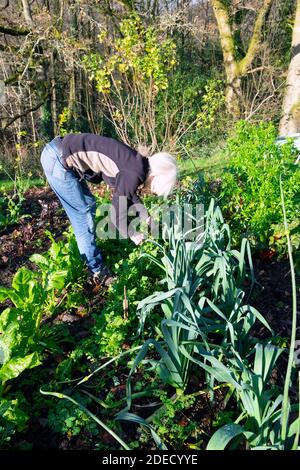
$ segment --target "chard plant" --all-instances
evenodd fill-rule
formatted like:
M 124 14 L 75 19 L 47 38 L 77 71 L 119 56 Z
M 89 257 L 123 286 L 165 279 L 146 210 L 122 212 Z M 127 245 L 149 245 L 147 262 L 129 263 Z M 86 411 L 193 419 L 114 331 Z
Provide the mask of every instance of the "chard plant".
M 1 450 L 5 449 L 7 444 L 9 444 L 13 437 L 16 432 L 22 432 L 26 427 L 27 423 L 29 419 L 28 409 L 26 401 L 21 393 L 17 392 L 14 399 L 0 398 L 0 446 Z M 27 413 L 23 410 L 23 406 L 26 409 Z
M 57 297 L 62 290 L 70 281 L 74 281 L 83 269 L 83 264 L 80 258 L 74 238 L 71 234 L 66 244 L 62 241 L 56 242 L 49 232 L 48 235 L 53 242 L 48 252 L 44 255 L 36 254 L 32 255 L 31 260 L 39 266 L 40 270 L 32 271 L 24 267 L 18 270 L 13 279 L 11 288 L 0 287 L 0 303 L 9 299 L 15 306 L 4 309 L 0 316 L 0 382 L 3 388 L 8 380 L 14 379 L 26 369 L 32 368 L 41 364 L 41 354 L 46 345 L 41 328 L 41 322 L 44 315 L 53 313 L 57 305 Z M 72 299 L 73 304 L 77 302 L 82 302 L 82 298 L 77 295 L 77 299 Z M 64 299 L 67 303 L 67 294 Z
M 7 308 L 0 314 L 0 380 L 3 386 L 9 380 L 17 377 L 25 369 L 34 367 L 40 364 L 39 354 L 37 350 L 39 342 L 39 328 L 42 316 L 42 306 L 46 298 L 46 294 L 42 287 L 38 282 L 37 274 L 23 267 L 16 274 L 13 279 L 11 289 L 0 287 L 0 302 L 10 299 L 16 306 Z
M 34 254 L 30 257 L 30 261 L 37 265 L 39 269 L 39 282 L 47 294 L 44 307 L 44 314 L 52 315 L 62 303 L 69 306 L 77 306 L 86 303 L 81 293 L 82 287 L 77 280 L 85 276 L 84 269 L 84 264 L 80 256 L 76 241 L 71 229 L 64 233 L 65 240 L 55 241 L 51 233 L 46 230 L 46 234 L 51 241 L 51 245 L 48 251 L 43 254 Z M 62 298 L 58 301 L 60 293 L 65 291 Z
M 42 255 L 40 254 L 33 254 L 29 260 L 36 264 L 39 268 L 41 283 L 46 291 L 50 291 L 54 289 L 61 289 L 71 282 L 74 282 L 83 275 L 84 269 L 84 264 L 80 257 L 75 238 L 71 230 L 64 233 L 64 240 L 55 241 L 52 234 L 48 231 L 44 232 L 51 241 L 51 245 L 48 251 Z

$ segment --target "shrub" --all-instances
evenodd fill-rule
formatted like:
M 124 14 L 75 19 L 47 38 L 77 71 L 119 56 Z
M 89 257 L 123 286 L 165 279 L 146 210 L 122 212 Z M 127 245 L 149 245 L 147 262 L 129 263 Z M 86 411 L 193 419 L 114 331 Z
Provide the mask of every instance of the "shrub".
M 299 166 L 295 165 L 297 153 L 291 142 L 278 147 L 275 142 L 277 135 L 275 126 L 271 123 L 250 124 L 241 120 L 236 126 L 235 133 L 228 141 L 226 150 L 230 155 L 230 163 L 229 170 L 223 177 L 221 196 L 221 207 L 230 218 L 230 224 L 234 238 L 238 239 L 241 235 L 246 235 L 255 244 L 268 245 L 271 237 L 274 233 L 274 225 L 282 223 L 282 212 L 278 187 L 280 175 L 282 175 L 288 221 L 290 222 L 299 217 L 300 211 L 299 207 L 300 193 L 300 175 Z
M 173 41 L 163 36 L 152 26 L 145 27 L 137 14 L 133 14 L 128 18 L 123 19 L 119 25 L 121 37 L 111 40 L 105 33 L 101 33 L 98 37 L 102 52 L 86 54 L 83 58 L 83 64 L 88 74 L 90 80 L 94 81 L 103 101 L 104 116 L 114 125 L 118 138 L 131 145 L 147 144 L 152 146 L 152 150 L 156 148 L 155 125 L 155 107 L 159 90 L 165 90 L 168 86 L 168 73 L 176 63 L 175 45 Z

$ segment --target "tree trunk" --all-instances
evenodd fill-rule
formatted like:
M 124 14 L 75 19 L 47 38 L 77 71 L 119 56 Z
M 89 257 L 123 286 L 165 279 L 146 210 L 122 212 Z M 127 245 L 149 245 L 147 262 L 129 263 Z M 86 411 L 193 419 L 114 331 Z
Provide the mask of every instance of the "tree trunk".
M 227 88 L 226 99 L 227 109 L 234 119 L 240 119 L 242 112 L 241 108 L 242 100 L 241 79 L 249 69 L 257 55 L 261 44 L 262 30 L 265 18 L 273 0 L 264 0 L 263 4 L 259 10 L 256 19 L 253 32 L 246 55 L 240 60 L 237 59 L 235 54 L 236 46 L 230 17 L 229 8 L 224 0 L 211 0 L 218 26 L 223 54 L 224 65 L 227 81 Z
M 20 0 L 22 1 L 23 11 L 24 16 L 27 23 L 28 24 L 31 26 L 33 26 L 34 23 L 32 17 L 30 7 L 28 1 L 29 0 Z
M 228 8 L 224 6 L 223 2 L 218 0 L 212 0 L 213 8 L 216 19 L 217 20 L 223 54 L 224 64 L 227 81 L 226 103 L 228 112 L 236 119 L 240 118 L 241 110 L 240 102 L 241 94 L 240 80 L 238 67 L 238 63 L 235 58 L 235 46 L 232 28 L 230 22 Z
M 77 116 L 76 101 L 76 80 L 75 73 L 76 73 L 74 61 L 72 59 L 72 68 L 71 75 L 69 83 L 69 87 L 68 108 L 68 118 L 69 120 L 72 124 L 73 126 L 73 121 L 77 122 L 76 121 Z
M 279 134 L 282 136 L 287 136 L 300 132 L 300 0 L 297 0 L 296 7 L 295 23 L 293 29 L 292 42 L 291 59 L 288 71 L 285 94 L 283 104 L 282 112 L 283 112 L 279 127 Z

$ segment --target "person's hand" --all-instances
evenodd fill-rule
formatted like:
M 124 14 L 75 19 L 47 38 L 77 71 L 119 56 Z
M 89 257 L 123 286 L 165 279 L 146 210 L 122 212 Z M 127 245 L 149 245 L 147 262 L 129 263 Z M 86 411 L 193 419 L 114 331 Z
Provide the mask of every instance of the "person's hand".
M 138 233 L 135 233 L 130 237 L 133 242 L 137 245 L 140 245 L 145 239 L 145 235 L 142 233 L 136 232 Z

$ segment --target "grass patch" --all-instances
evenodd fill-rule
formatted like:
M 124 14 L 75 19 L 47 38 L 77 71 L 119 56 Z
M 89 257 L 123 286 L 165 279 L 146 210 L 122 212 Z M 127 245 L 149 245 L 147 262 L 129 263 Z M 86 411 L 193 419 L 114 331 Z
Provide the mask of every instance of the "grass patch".
M 200 173 L 208 180 L 215 179 L 221 176 L 229 161 L 229 155 L 224 150 L 224 143 L 221 142 L 216 144 L 204 146 L 200 148 L 198 152 L 190 155 L 190 157 L 183 160 L 179 160 L 180 179 L 188 176 L 195 177 Z
M 14 187 L 14 181 L 4 176 L 0 176 L 0 193 L 2 192 L 6 192 L 13 191 Z M 28 184 L 28 188 L 37 187 L 41 187 L 45 186 L 45 179 L 41 178 L 33 178 L 29 180 Z

